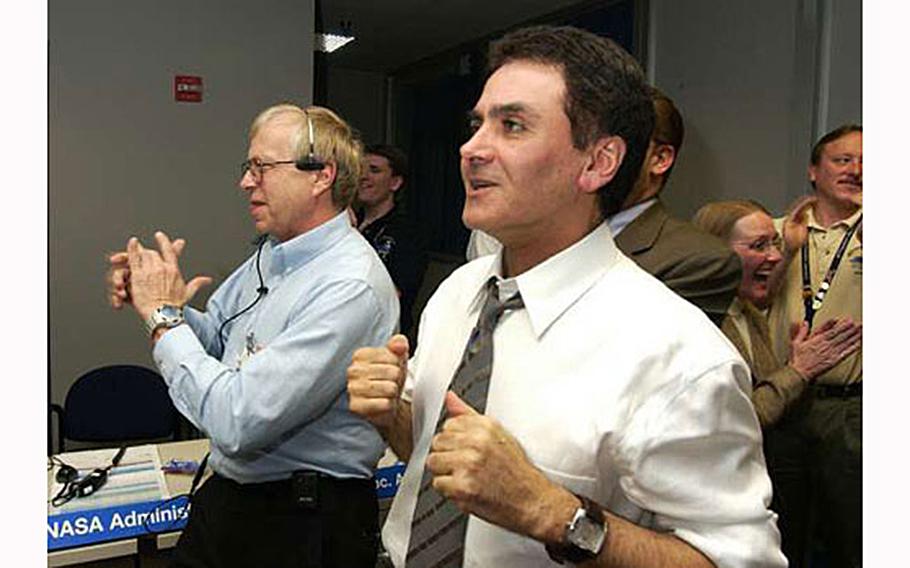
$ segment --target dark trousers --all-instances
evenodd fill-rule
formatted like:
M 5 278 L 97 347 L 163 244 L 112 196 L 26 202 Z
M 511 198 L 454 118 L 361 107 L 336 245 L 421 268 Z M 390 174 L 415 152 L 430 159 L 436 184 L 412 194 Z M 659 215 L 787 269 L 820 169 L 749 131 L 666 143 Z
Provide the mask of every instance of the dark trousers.
M 176 546 L 171 566 L 186 568 L 274 567 L 315 568 L 374 568 L 378 547 L 378 509 L 374 481 L 361 479 L 345 480 L 320 475 L 316 484 L 317 502 L 310 506 L 300 506 L 294 484 L 291 480 L 253 484 L 240 484 L 215 474 L 194 494 L 188 522 Z
M 765 432 L 765 452 L 774 493 L 771 508 L 779 514 L 778 525 L 781 531 L 783 551 L 793 568 L 807 567 L 814 543 L 823 543 L 831 568 L 856 568 L 862 565 L 862 397 L 822 397 L 809 393 L 779 424 Z

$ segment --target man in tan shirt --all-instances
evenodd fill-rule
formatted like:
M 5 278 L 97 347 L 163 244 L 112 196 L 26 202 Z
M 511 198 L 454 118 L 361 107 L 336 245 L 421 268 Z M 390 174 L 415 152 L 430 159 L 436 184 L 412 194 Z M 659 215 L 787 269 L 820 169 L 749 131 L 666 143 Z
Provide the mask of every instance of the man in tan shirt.
M 779 513 L 784 551 L 793 566 L 804 566 L 815 539 L 824 543 L 832 566 L 860 566 L 862 529 L 861 483 L 862 473 L 862 348 L 820 376 L 803 403 L 774 429 L 766 433 L 766 452 L 774 489 L 772 508 Z M 823 136 L 813 148 L 808 171 L 813 190 L 812 195 L 799 201 L 788 216 L 774 221 L 785 239 L 788 264 L 769 315 L 769 325 L 776 352 L 783 361 L 789 356 L 789 337 L 793 324 L 805 320 L 818 325 L 832 318 L 862 321 L 862 126 L 844 125 Z

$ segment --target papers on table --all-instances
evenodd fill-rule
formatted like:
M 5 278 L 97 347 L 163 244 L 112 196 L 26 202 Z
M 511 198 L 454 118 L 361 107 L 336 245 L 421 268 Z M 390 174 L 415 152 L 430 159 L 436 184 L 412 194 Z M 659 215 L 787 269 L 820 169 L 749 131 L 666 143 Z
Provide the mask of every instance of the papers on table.
M 132 503 L 155 501 L 166 499 L 170 497 L 161 467 L 158 451 L 154 445 L 129 447 L 118 465 L 110 469 L 106 484 L 92 494 L 84 497 L 77 497 L 58 507 L 53 506 L 50 501 L 63 488 L 63 484 L 56 481 L 55 476 L 60 466 L 56 464 L 52 473 L 48 496 L 48 515 L 55 515 L 89 509 L 97 509 Z M 57 459 L 77 469 L 80 479 L 96 468 L 105 468 L 109 466 L 118 449 L 104 449 L 60 454 Z

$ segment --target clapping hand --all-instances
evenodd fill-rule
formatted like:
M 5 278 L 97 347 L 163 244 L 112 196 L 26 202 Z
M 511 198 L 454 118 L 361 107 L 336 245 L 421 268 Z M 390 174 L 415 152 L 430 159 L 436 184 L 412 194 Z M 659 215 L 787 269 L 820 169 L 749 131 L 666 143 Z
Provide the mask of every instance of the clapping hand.
M 172 242 L 165 233 L 159 231 L 154 234 L 159 250 L 145 248 L 135 236 L 128 241 L 126 251 L 115 253 L 109 256 L 110 267 L 107 278 L 108 282 L 109 300 L 113 308 L 118 309 L 129 303 L 143 319 L 147 319 L 152 311 L 164 304 L 182 306 L 189 302 L 200 288 L 211 283 L 212 279 L 206 276 L 198 276 L 186 283 L 181 273 L 177 259 L 185 246 L 185 241 L 178 239 Z

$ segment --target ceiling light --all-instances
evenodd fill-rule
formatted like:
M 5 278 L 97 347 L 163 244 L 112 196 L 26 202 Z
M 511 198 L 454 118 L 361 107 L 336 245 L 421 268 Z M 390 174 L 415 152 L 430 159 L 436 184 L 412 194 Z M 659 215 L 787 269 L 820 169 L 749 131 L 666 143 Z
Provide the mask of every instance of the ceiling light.
M 316 33 L 314 49 L 317 51 L 329 53 L 333 52 L 347 44 L 355 39 L 354 36 L 325 33 Z

